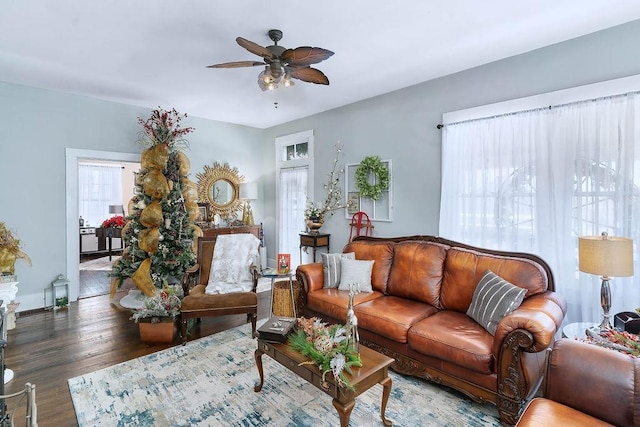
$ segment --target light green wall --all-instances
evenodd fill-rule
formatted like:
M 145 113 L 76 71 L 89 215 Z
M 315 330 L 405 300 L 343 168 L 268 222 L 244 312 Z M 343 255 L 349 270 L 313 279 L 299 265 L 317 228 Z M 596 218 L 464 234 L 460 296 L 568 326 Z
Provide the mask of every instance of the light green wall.
M 77 210 L 67 209 L 65 203 L 67 180 L 65 169 L 65 149 L 135 154 L 137 160 L 143 147 L 136 143 L 140 129 L 136 118 L 149 116 L 150 109 L 103 101 L 81 96 L 4 83 L 0 83 L 0 208 L 0 220 L 17 233 L 33 263 L 32 268 L 20 259 L 15 265 L 20 284 L 17 299 L 20 304 L 19 311 L 43 307 L 43 290 L 61 273 L 72 279 L 70 296 L 73 301 L 77 296 L 77 270 L 69 269 L 77 260 L 67 257 L 68 248 L 76 244 L 67 240 L 77 232 L 70 227 L 77 227 Z M 182 124 L 195 127 L 195 132 L 187 136 L 191 147 L 187 154 L 191 161 L 191 180 L 198 182 L 195 173 L 202 171 L 205 164 L 212 165 L 214 161 L 227 162 L 238 168 L 248 181 L 261 180 L 260 165 L 254 153 L 262 146 L 262 130 L 188 116 Z M 261 215 L 263 205 L 257 201 L 253 206 L 257 216 Z
M 394 210 L 392 223 L 376 223 L 375 235 L 438 234 L 440 183 L 441 132 L 436 129 L 442 113 L 636 74 L 640 74 L 640 56 L 636 54 L 640 36 L 640 20 L 628 24 L 469 70 L 264 130 L 189 117 L 184 124 L 196 127 L 196 132 L 189 135 L 192 178 L 207 164 L 226 161 L 237 167 L 247 180 L 259 182 L 259 200 L 252 203 L 256 220 L 264 222 L 267 244 L 271 257 L 275 251 L 275 206 L 274 137 L 314 129 L 316 145 L 315 193 L 318 200 L 334 155 L 333 144 L 340 139 L 345 146 L 345 162 L 354 163 L 373 153 L 393 160 Z M 65 205 L 65 148 L 139 154 L 142 148 L 135 143 L 139 129 L 136 118 L 149 116 L 148 109 L 39 89 L 0 83 L 0 219 L 17 232 L 33 262 L 33 268 L 18 260 L 16 267 L 20 282 L 18 295 L 19 311 L 43 306 L 43 290 L 60 272 L 67 275 L 66 236 L 65 224 L 68 220 Z M 349 231 L 347 221 L 340 215 L 334 215 L 323 228 L 332 234 L 332 251 L 339 251 L 346 242 Z
M 264 133 L 264 146 L 271 150 L 265 159 L 273 159 L 273 138 L 310 129 L 315 131 L 315 198 L 319 201 L 324 194 L 322 187 L 333 158 L 333 145 L 338 139 L 345 145 L 345 163 L 357 163 L 366 155 L 378 155 L 384 159 L 392 159 L 394 202 L 393 223 L 376 222 L 374 236 L 396 236 L 420 234 L 438 234 L 441 176 L 441 131 L 436 128 L 443 113 L 632 75 L 640 74 L 640 57 L 637 52 L 640 41 L 640 20 L 631 23 L 420 84 L 404 89 L 267 129 Z M 323 231 L 331 233 L 332 251 L 340 251 L 349 238 L 348 220 L 342 215 L 335 215 L 323 225 Z M 263 165 L 269 186 L 265 188 L 265 209 L 268 216 L 275 216 L 275 205 L 271 202 L 275 196 L 275 175 L 273 161 L 265 161 Z M 273 247 L 275 238 L 271 233 L 267 238 L 267 244 Z

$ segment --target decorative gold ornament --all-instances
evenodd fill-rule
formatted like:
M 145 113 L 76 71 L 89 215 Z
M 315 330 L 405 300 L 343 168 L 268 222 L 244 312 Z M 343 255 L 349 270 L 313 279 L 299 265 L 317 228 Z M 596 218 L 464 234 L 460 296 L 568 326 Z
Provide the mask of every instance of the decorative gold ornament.
M 224 218 L 233 218 L 242 207 L 242 203 L 239 198 L 239 186 L 244 180 L 244 176 L 240 175 L 236 167 L 231 167 L 226 163 L 222 165 L 215 161 L 213 168 L 205 164 L 203 172 L 195 174 L 198 179 L 198 201 L 202 203 L 209 203 L 211 210 L 211 215 L 218 214 Z

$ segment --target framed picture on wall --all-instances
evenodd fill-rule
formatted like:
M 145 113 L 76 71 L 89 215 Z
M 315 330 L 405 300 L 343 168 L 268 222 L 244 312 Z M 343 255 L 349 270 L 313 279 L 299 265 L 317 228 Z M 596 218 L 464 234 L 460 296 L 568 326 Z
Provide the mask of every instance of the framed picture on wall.
M 201 223 L 206 222 L 209 220 L 209 204 L 207 203 L 198 203 L 198 215 L 196 221 L 197 223 Z
M 360 197 L 359 192 L 350 192 L 348 193 L 347 204 L 348 202 L 347 209 L 347 214 L 351 216 L 360 211 Z
M 290 265 L 290 254 L 286 253 L 279 253 L 278 256 L 277 261 L 278 259 L 277 272 L 279 274 L 287 274 L 289 273 L 291 269 Z

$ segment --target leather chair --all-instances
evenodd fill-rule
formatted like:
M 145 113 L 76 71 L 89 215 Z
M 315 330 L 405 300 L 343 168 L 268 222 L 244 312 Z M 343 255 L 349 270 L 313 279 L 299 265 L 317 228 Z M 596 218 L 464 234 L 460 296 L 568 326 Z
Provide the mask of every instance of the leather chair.
M 181 326 L 182 344 L 185 345 L 187 341 L 187 328 L 189 319 L 195 319 L 199 322 L 202 317 L 221 316 L 239 314 L 246 314 L 248 322 L 252 323 L 252 336 L 257 336 L 256 326 L 257 318 L 257 296 L 256 291 L 259 273 L 257 266 L 252 267 L 252 290 L 247 292 L 236 292 L 217 294 L 206 294 L 205 291 L 211 271 L 213 254 L 218 236 L 205 236 L 198 239 L 197 263 L 187 271 L 182 281 L 183 288 L 185 296 L 182 301 L 181 310 Z
M 561 426 L 565 427 L 578 426 L 640 426 L 640 360 L 610 349 L 570 339 L 562 339 L 555 342 L 549 358 L 547 374 L 543 391 L 544 396 L 533 399 L 526 407 L 516 425 L 518 427 L 545 426 Z

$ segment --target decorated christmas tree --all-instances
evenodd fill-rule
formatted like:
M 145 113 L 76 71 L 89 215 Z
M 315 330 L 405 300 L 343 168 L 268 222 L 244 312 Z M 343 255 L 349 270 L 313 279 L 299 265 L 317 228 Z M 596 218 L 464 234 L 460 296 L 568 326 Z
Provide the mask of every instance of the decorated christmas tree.
M 149 119 L 137 119 L 143 129 L 140 142 L 146 147 L 141 156 L 141 166 L 136 183 L 136 195 L 129 201 L 127 221 L 122 231 L 125 247 L 122 257 L 114 263 L 112 272 L 111 298 L 126 278 L 131 278 L 137 287 L 147 296 L 153 296 L 157 289 L 169 284 L 179 282 L 186 270 L 195 263 L 195 241 L 202 235 L 202 231 L 194 222 L 198 213 L 196 184 L 188 179 L 190 162 L 184 151 L 188 146 L 183 136 L 193 131 L 192 127 L 181 127 L 180 122 L 186 115 L 180 115 L 175 109 L 166 111 L 159 108 L 153 111 Z

